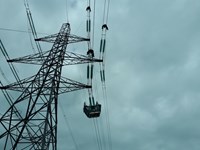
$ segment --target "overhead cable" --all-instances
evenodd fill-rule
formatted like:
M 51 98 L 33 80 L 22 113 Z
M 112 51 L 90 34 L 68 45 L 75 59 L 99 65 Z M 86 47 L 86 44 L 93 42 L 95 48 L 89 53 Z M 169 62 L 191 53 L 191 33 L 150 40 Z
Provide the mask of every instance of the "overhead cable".
M 98 146 L 98 149 L 101 150 L 102 150 L 102 145 L 101 138 L 100 134 L 97 120 L 94 118 L 93 121 L 94 126 L 95 130 L 96 138 Z
M 15 29 L 7 28 L 2 28 L 1 26 L 0 30 L 5 31 L 14 32 L 27 33 L 32 33 L 32 31 L 28 31 Z M 46 33 L 37 32 L 37 34 L 39 34 L 48 35 Z
M 92 50 L 94 48 L 94 44 L 95 38 L 94 39 L 95 29 L 95 18 L 96 14 L 95 16 L 96 10 L 96 0 L 94 0 L 93 8 L 94 6 L 93 10 L 94 8 L 93 13 L 93 25 L 92 38 L 92 45 L 91 43 L 92 46 Z
M 108 22 L 108 18 L 110 6 L 110 0 L 105 0 L 104 3 L 103 21 L 102 26 L 102 35 L 100 43 L 100 54 L 99 58 L 103 60 L 102 64 L 101 62 L 100 65 L 100 74 L 102 85 L 103 96 L 105 107 L 105 116 L 107 131 L 107 136 L 109 148 L 109 150 L 112 150 L 112 145 L 111 132 L 110 125 L 109 112 L 107 96 L 106 86 L 105 69 L 105 62 L 106 42 L 106 33 L 108 29 L 107 22 Z
M 20 83 L 20 79 L 16 70 L 13 64 L 12 63 L 8 63 L 11 70 L 17 82 Z M 10 60 L 10 58 L 1 40 L 0 41 L 0 49 L 4 56 L 6 60 Z
M 65 122 L 69 130 L 69 132 L 71 136 L 73 142 L 76 150 L 79 150 L 78 147 L 77 143 L 74 136 L 70 125 L 66 115 L 65 116 L 65 112 L 61 104 L 59 102 L 59 106 L 61 109 L 61 111 L 63 115 Z
M 0 68 L 0 72 L 2 76 L 8 84 L 10 83 L 8 79 L 4 73 L 1 67 Z
M 26 9 L 26 12 L 30 27 L 34 38 L 35 39 L 39 38 L 37 36 L 37 34 L 36 29 L 34 23 L 31 12 L 29 7 L 28 0 L 24 0 L 24 5 Z M 42 58 L 42 50 L 40 45 L 38 41 L 35 41 L 37 49 L 41 56 Z

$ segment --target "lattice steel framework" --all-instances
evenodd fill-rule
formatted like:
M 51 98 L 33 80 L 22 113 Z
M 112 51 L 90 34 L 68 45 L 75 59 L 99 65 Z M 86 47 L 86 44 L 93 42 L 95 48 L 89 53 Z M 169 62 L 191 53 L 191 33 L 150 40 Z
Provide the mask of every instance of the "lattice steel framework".
M 57 128 L 58 118 L 57 114 L 58 108 L 58 95 L 64 93 L 82 89 L 87 88 L 91 88 L 91 86 L 75 81 L 69 79 L 61 76 L 62 68 L 65 65 L 69 65 L 85 63 L 92 62 L 101 62 L 101 60 L 78 54 L 66 52 L 67 45 L 70 43 L 73 43 L 91 40 L 86 38 L 76 36 L 70 34 L 70 23 L 64 23 L 61 28 L 58 34 L 51 35 L 43 38 L 37 39 L 37 41 L 45 41 L 54 43 L 51 50 L 46 52 L 40 53 L 19 58 L 10 60 L 7 62 L 17 62 L 35 64 L 42 65 L 37 74 L 31 77 L 24 79 L 12 84 L 0 87 L 1 89 L 6 90 L 6 89 L 13 90 L 21 92 L 20 96 L 12 103 L 7 111 L 1 116 L 0 120 L 1 128 L 5 129 L 3 133 L 0 133 L 0 140 L 4 140 L 5 142 L 3 149 L 6 150 L 26 149 L 43 150 L 57 150 Z

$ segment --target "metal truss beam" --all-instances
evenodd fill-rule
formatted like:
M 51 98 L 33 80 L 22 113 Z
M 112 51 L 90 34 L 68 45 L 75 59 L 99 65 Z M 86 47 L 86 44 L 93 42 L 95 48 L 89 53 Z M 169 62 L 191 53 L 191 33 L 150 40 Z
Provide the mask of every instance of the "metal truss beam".
M 67 51 L 64 56 L 64 60 L 63 64 L 64 66 L 67 65 L 71 65 L 80 64 L 96 62 L 102 62 L 103 60 L 95 58 L 92 58 L 84 55 L 71 52 L 69 52 Z M 50 51 L 47 51 L 42 53 L 42 55 L 41 57 L 41 53 L 39 53 L 35 54 L 22 57 L 8 60 L 6 61 L 9 62 L 22 63 L 29 64 L 42 65 L 44 61 L 48 56 Z M 54 59 L 53 57 L 52 59 Z
M 75 43 L 80 42 L 86 41 L 90 41 L 90 39 L 74 35 L 70 34 L 71 35 L 66 35 L 68 36 L 68 40 L 67 44 Z M 56 37 L 57 37 L 59 33 L 57 34 L 55 34 L 47 36 L 40 38 L 34 40 L 36 41 L 41 41 L 53 43 L 56 41 Z
M 51 41 L 54 41 L 52 48 L 49 52 L 43 52 L 42 57 L 40 54 L 32 55 L 33 56 L 26 59 L 30 61 L 34 59 L 42 64 L 42 65 L 37 74 L 34 76 L 6 86 L 2 86 L 1 89 L 5 90 L 6 89 L 20 91 L 21 93 L 17 99 L 10 104 L 10 106 L 4 114 L 0 118 L 0 124 L 5 131 L 2 133 L 0 133 L 0 140 L 5 143 L 2 149 L 7 150 L 7 149 L 12 150 L 20 149 L 27 150 L 31 149 L 36 150 L 57 150 L 57 127 L 58 119 L 57 115 L 58 107 L 58 95 L 64 93 L 85 88 L 91 88 L 90 86 L 71 80 L 61 76 L 62 68 L 65 62 L 65 59 L 67 56 L 66 52 L 67 44 L 87 39 L 84 39 L 70 36 L 70 26 L 68 23 L 64 23 L 61 28 L 59 33 L 54 36 Z M 75 56 L 70 62 L 77 60 L 80 55 L 71 54 L 70 57 Z M 86 58 L 81 56 L 81 59 L 84 59 L 85 62 Z
M 44 87 L 39 87 L 42 85 L 36 84 L 34 86 L 30 87 L 29 84 L 33 83 L 33 80 L 35 80 L 34 76 L 21 80 L 19 81 L 21 82 L 16 82 L 8 85 L 2 86 L 0 86 L 0 89 L 5 90 L 11 90 L 15 91 L 24 92 L 24 89 L 28 89 L 27 93 L 28 92 L 32 90 L 35 91 L 37 91 L 38 88 L 43 88 L 42 92 L 41 90 L 41 95 L 50 95 L 48 94 L 50 93 L 46 92 L 50 88 L 48 84 L 43 86 Z M 61 76 L 60 80 L 60 84 L 58 88 L 58 94 L 63 94 L 69 92 L 70 92 L 87 88 L 93 88 L 89 85 L 88 85 L 72 80 Z M 37 83 L 38 81 L 42 79 L 38 79 Z M 38 92 L 34 93 L 37 94 L 37 93 Z

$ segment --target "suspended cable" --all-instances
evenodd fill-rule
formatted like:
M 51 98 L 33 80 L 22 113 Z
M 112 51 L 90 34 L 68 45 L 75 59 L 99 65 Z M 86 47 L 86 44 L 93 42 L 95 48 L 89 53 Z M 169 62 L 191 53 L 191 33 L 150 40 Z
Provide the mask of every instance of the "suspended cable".
M 84 103 L 84 111 L 85 113 L 89 118 L 96 117 L 96 115 L 99 115 L 101 114 L 99 113 L 96 114 L 96 109 L 100 109 L 101 105 L 100 105 L 96 102 L 95 104 L 95 102 L 93 94 L 93 89 L 91 88 L 88 89 L 89 99 L 89 106 L 86 105 L 86 103 Z M 86 9 L 87 13 L 86 29 L 89 40 L 90 38 L 91 31 L 91 27 L 90 12 L 91 12 L 90 1 L 88 0 L 88 5 Z M 93 73 L 94 67 L 93 62 L 89 62 L 91 63 L 88 63 L 87 68 L 87 84 L 92 87 Z M 94 55 L 94 50 L 92 48 L 91 39 L 88 43 L 88 50 L 87 52 L 88 58 L 93 59 Z M 94 4 L 95 6 L 95 1 Z M 94 38 L 94 35 L 93 36 Z
M 13 103 L 12 97 L 8 94 L 6 90 L 0 90 L 2 91 L 4 96 L 9 104 L 11 106 Z M 0 80 L 0 85 L 3 86 L 2 82 Z
M 86 1 L 88 2 L 87 9 L 86 7 L 87 15 L 86 26 L 87 38 L 90 39 L 91 37 L 91 14 L 90 16 L 91 13 L 90 0 Z M 88 41 L 88 49 L 92 49 L 91 46 L 91 41 L 92 40 Z
M 26 9 L 26 12 L 30 27 L 34 38 L 35 39 L 39 38 L 37 37 L 37 33 L 35 28 L 33 19 L 31 13 L 28 2 L 28 0 L 24 0 L 24 5 Z M 38 41 L 35 41 L 35 42 L 37 49 L 41 56 L 42 58 L 42 50 L 40 45 Z
M 111 131 L 110 124 L 109 113 L 108 109 L 109 111 L 108 105 L 107 94 L 106 89 L 106 85 L 104 89 L 103 88 L 103 93 L 106 105 L 105 104 L 106 109 L 105 107 L 106 117 L 106 123 L 108 131 L 107 134 L 108 132 L 108 137 L 109 149 L 112 150 L 112 144 Z
M 8 84 L 10 83 L 8 79 L 4 73 L 1 67 L 0 68 L 0 72 L 2 76 Z
M 29 35 L 29 38 L 33 52 L 36 53 L 32 40 L 31 31 L 29 30 L 31 30 L 28 25 L 28 22 L 27 24 L 28 31 Z
M 20 83 L 20 79 L 16 70 L 13 64 L 12 63 L 8 63 L 11 70 L 17 82 Z M 10 58 L 7 52 L 6 51 L 6 50 L 1 40 L 0 41 L 0 47 L 1 51 L 3 54 L 6 60 L 10 60 Z
M 107 140 L 109 148 L 110 149 L 112 149 L 110 145 L 111 145 L 110 130 L 109 116 L 107 98 L 106 93 L 105 78 L 105 69 L 104 67 L 105 65 L 100 64 L 100 72 L 102 85 L 103 97 L 104 104 L 105 108 L 104 106 L 105 114 L 105 121 L 107 130 L 106 134 L 107 132 Z
M 30 31 L 20 30 L 16 29 L 4 28 L 0 28 L 0 30 L 5 31 L 13 32 L 26 33 L 33 33 Z M 38 34 L 49 35 L 46 33 L 37 32 L 37 34 Z
M 100 73 L 102 85 L 103 93 L 103 97 L 105 105 L 106 122 L 107 132 L 108 145 L 109 149 L 112 149 L 111 137 L 110 128 L 109 115 L 108 108 L 106 91 L 105 82 L 105 57 L 106 37 L 106 33 L 108 29 L 107 23 L 108 19 L 108 17 L 110 1 L 105 0 L 104 4 L 102 32 L 102 35 L 100 43 L 100 59 L 103 60 L 103 63 L 100 63 Z M 87 51 L 88 57 L 92 58 L 94 57 L 94 53 L 93 50 L 95 41 L 94 37 L 95 33 L 95 17 L 96 1 L 94 0 L 93 7 L 93 21 L 92 26 L 91 28 L 90 13 L 91 9 L 90 6 L 90 2 L 89 0 L 87 1 L 88 6 L 86 10 L 87 10 L 88 15 L 87 16 L 87 23 L 86 30 L 88 34 L 88 38 L 92 37 L 91 38 L 91 39 L 88 43 L 88 53 Z M 94 125 L 97 141 L 98 146 L 99 150 L 103 149 L 102 148 L 102 143 L 99 126 L 97 121 L 98 120 L 94 119 Z M 92 86 L 93 66 L 93 64 L 92 63 L 88 63 L 87 70 L 87 78 L 88 84 Z M 93 92 L 92 88 L 90 89 L 88 89 L 89 96 L 89 100 L 90 106 L 95 106 Z M 91 37 L 90 33 L 92 27 L 92 35 Z M 106 143 L 104 146 L 106 147 Z
M 107 12 L 106 19 L 106 25 L 108 23 L 108 19 L 110 6 L 110 0 L 108 0 Z
M 92 38 L 92 45 L 91 43 L 92 47 L 93 50 L 94 46 L 94 41 L 95 27 L 95 20 L 96 6 L 96 0 L 94 0 L 93 8 L 94 6 L 93 10 L 94 8 L 93 13 L 93 25 L 92 29 L 93 27 Z
M 105 78 L 105 59 L 106 41 L 106 33 L 108 29 L 107 23 L 108 21 L 109 10 L 110 4 L 110 0 L 105 0 L 104 3 L 103 21 L 102 26 L 102 34 L 100 44 L 100 54 L 99 58 L 103 60 L 102 64 L 101 62 L 100 65 L 100 74 L 102 85 L 103 96 L 105 107 L 105 118 L 107 130 L 107 135 L 109 150 L 112 150 L 112 145 L 111 132 L 110 125 L 109 112 L 107 96 Z
M 66 13 L 67 23 L 69 23 L 68 8 L 68 0 L 66 0 Z
M 94 120 L 93 119 L 93 124 L 94 126 L 96 139 L 98 148 L 98 150 L 100 150 L 100 148 L 99 137 L 97 135 L 97 128 Z
M 107 148 L 107 141 L 105 133 L 106 133 L 104 127 L 104 120 L 102 119 L 105 119 L 101 117 L 100 120 L 102 125 L 100 126 L 102 135 L 102 141 L 104 148 L 104 150 L 108 149 Z M 105 104 L 104 105 L 105 107 Z
M 95 9 L 96 5 L 95 0 L 94 0 L 93 7 L 93 22 L 92 27 L 91 26 L 91 19 L 90 12 L 91 14 L 90 0 L 88 0 L 87 3 L 88 5 L 86 9 L 87 13 L 86 29 L 88 38 L 91 39 L 88 43 L 88 49 L 87 54 L 90 59 L 93 59 L 94 55 L 94 51 L 93 49 L 94 45 L 95 21 Z M 92 114 L 93 113 L 95 114 L 96 112 L 92 112 L 93 111 L 95 110 L 96 111 L 96 108 L 99 108 L 100 105 L 97 102 L 95 103 L 93 92 L 93 88 L 89 88 L 91 89 L 88 89 L 89 99 L 89 106 L 86 106 L 86 104 L 84 104 L 84 112 L 86 107 L 87 109 L 88 107 L 89 114 L 86 113 L 87 116 L 91 118 L 95 117 Z M 88 63 L 87 68 L 87 84 L 93 87 L 93 77 L 94 67 L 93 63 Z M 99 150 L 102 150 L 102 143 L 99 129 L 98 122 L 94 118 L 93 121 L 95 131 L 96 139 L 98 147 Z M 91 35 L 91 28 L 92 28 L 92 38 Z M 90 115 L 90 110 L 91 112 L 91 114 Z
M 16 32 L 29 33 L 27 31 L 21 30 L 12 29 L 4 28 L 0 28 L 0 30 L 9 31 Z
M 102 128 L 100 128 L 101 132 L 99 133 L 102 133 L 102 144 L 104 148 L 102 149 L 106 150 L 106 142 L 109 141 L 105 139 L 106 135 L 105 137 L 105 131 L 104 130 L 102 117 L 100 117 L 101 122 L 102 126 Z M 100 98 L 97 84 L 95 84 L 93 85 L 96 95 L 96 96 L 99 101 Z M 97 83 L 97 79 L 95 75 L 94 77 L 95 83 Z M 103 106 L 106 106 L 105 101 L 104 102 L 103 100 L 104 104 Z M 104 101 L 104 96 L 103 99 Z M 102 98 L 101 99 L 102 101 Z M 99 126 L 99 123 L 98 124 Z
M 105 39 L 103 39 L 101 43 L 102 43 L 102 50 L 103 48 L 102 53 L 104 54 L 101 54 L 101 58 L 103 59 L 103 63 L 100 63 L 100 73 L 102 85 L 103 96 L 105 107 L 105 114 L 107 115 L 105 115 L 107 130 L 108 130 L 107 135 L 109 147 L 110 150 L 112 150 L 112 144 L 111 133 L 110 126 L 109 111 L 108 105 L 107 94 L 105 79 L 106 79 L 105 76 Z
M 103 13 L 103 24 L 107 24 L 108 20 L 109 13 L 110 5 L 110 0 L 104 0 L 104 4 Z
M 76 150 L 78 150 L 78 146 L 74 136 L 70 125 L 66 115 L 65 116 L 65 112 L 61 104 L 59 102 L 59 106 L 61 109 L 61 111 L 63 115 L 65 122 L 69 130 L 69 132 L 71 136 L 73 142 Z
M 99 126 L 98 120 L 95 118 L 94 118 L 96 122 L 98 135 L 99 135 L 99 138 L 101 150 L 103 149 L 102 144 L 101 136 Z
M 96 138 L 98 146 L 98 149 L 101 150 L 102 150 L 102 145 L 101 138 L 100 134 L 97 120 L 94 118 L 93 121 L 94 126 L 95 130 Z
M 107 0 L 104 0 L 104 4 L 103 13 L 103 21 L 102 21 L 104 24 L 105 20 L 106 7 Z
M 90 6 L 90 0 L 88 0 L 87 3 L 88 6 Z

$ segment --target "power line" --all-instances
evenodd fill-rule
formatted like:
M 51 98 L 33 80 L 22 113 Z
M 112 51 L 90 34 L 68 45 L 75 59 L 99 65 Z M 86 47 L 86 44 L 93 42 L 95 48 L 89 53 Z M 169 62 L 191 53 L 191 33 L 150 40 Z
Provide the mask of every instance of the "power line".
M 27 26 L 29 34 L 29 38 L 32 49 L 35 54 L 36 52 L 36 51 L 33 44 L 32 39 L 31 33 L 31 29 L 29 28 L 28 21 L 27 22 Z
M 75 145 L 75 149 L 78 150 L 78 146 L 74 136 L 70 125 L 66 115 L 65 116 L 65 112 L 61 104 L 59 102 L 59 106 L 61 109 L 61 111 L 63 115 L 65 122 L 69 130 L 69 132 L 73 141 L 74 145 Z
M 96 138 L 98 146 L 98 149 L 101 150 L 102 150 L 102 145 L 100 133 L 98 123 L 96 119 L 94 117 L 93 122 L 95 130 Z
M 108 0 L 107 12 L 106 23 L 107 25 L 109 12 L 110 6 L 110 0 Z
M 0 28 L 0 30 L 5 31 L 13 32 L 26 33 L 33 33 L 30 31 L 20 30 L 16 29 L 6 28 Z M 36 32 L 38 33 L 36 34 L 40 34 L 47 35 L 47 33 Z
M 69 23 L 68 8 L 68 0 L 66 0 L 66 11 L 67 23 Z
M 12 63 L 8 63 L 11 70 L 17 82 L 20 83 L 20 79 L 16 70 L 13 64 Z M 10 60 L 10 58 L 1 40 L 0 41 L 0 47 L 1 51 L 3 54 L 6 60 Z
M 10 83 L 8 79 L 3 71 L 1 67 L 0 68 L 0 72 L 2 76 L 8 84 Z
M 105 118 L 107 130 L 107 135 L 109 150 L 112 150 L 112 145 L 111 132 L 110 125 L 109 112 L 107 96 L 106 88 L 105 75 L 105 61 L 106 39 L 106 31 L 108 30 L 108 26 L 107 25 L 109 12 L 110 6 L 110 0 L 105 0 L 104 3 L 103 21 L 102 30 L 102 35 L 100 45 L 100 59 L 104 60 L 102 61 L 104 62 L 100 63 L 100 73 L 102 85 L 103 96 L 105 107 Z
M 94 40 L 95 26 L 95 19 L 96 5 L 96 0 L 94 0 L 94 4 L 93 5 L 94 9 L 93 16 L 93 29 L 92 33 L 93 31 L 92 36 L 92 45 L 91 43 L 92 47 L 93 50 L 94 46 Z

